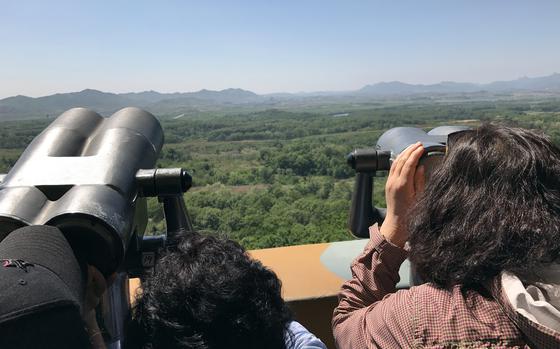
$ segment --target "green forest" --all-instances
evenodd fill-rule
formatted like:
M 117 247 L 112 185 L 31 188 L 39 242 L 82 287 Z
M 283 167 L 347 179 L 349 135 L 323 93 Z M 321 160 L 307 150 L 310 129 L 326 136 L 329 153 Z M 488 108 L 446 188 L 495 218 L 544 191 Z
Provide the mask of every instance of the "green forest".
M 354 172 L 346 163 L 346 155 L 354 149 L 374 146 L 378 137 L 385 131 L 396 126 L 416 126 L 428 130 L 439 125 L 466 125 L 475 126 L 483 122 L 493 122 L 542 130 L 560 145 L 560 98 L 526 98 L 489 101 L 461 101 L 455 102 L 405 101 L 391 104 L 377 103 L 354 105 L 330 105 L 326 108 L 296 108 L 241 112 L 236 114 L 220 113 L 204 113 L 177 118 L 172 115 L 158 115 L 165 132 L 165 145 L 158 161 L 158 167 L 184 167 L 193 176 L 193 187 L 185 195 L 186 204 L 197 230 L 225 234 L 239 241 L 247 248 L 254 249 L 299 244 L 346 240 L 352 238 L 346 227 L 354 181 Z M 0 173 L 7 173 L 25 147 L 52 119 L 41 118 L 36 120 L 2 122 L 0 129 Z M 156 234 L 165 230 L 163 213 L 157 200 L 150 200 L 148 234 Z M 383 190 L 384 179 L 382 175 L 375 179 L 374 204 L 384 206 Z

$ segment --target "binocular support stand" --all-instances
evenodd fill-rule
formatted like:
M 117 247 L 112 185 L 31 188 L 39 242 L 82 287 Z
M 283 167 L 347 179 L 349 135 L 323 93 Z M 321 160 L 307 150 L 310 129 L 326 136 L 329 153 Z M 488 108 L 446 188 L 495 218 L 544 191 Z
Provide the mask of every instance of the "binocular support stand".
M 100 306 L 104 324 L 104 329 L 111 334 L 111 340 L 106 344 L 108 349 L 122 349 L 126 325 L 130 320 L 130 313 L 131 307 L 129 289 L 129 277 L 143 277 L 146 270 L 153 268 L 158 257 L 158 251 L 169 246 L 176 245 L 181 235 L 193 232 L 193 226 L 186 207 L 183 195 L 191 186 L 193 180 L 184 169 L 151 169 L 149 170 L 139 170 L 136 177 L 142 197 L 158 197 L 158 201 L 163 204 L 164 215 L 166 224 L 166 233 L 158 235 L 140 236 L 134 236 L 130 245 L 136 244 L 136 246 L 130 246 L 125 257 L 125 262 L 118 272 L 115 281 L 105 294 Z
M 352 196 L 352 200 L 348 224 L 349 229 L 355 237 L 368 238 L 369 236 L 369 227 L 375 223 L 382 224 L 384 220 L 386 212 L 386 209 L 373 207 L 372 201 L 374 173 L 358 172 L 356 175 L 355 184 L 355 188 Z
M 361 238 L 369 238 L 369 227 L 375 223 L 382 224 L 385 217 L 386 209 L 374 207 L 372 203 L 373 197 L 373 190 L 374 184 L 373 179 L 377 171 L 390 170 L 390 157 L 391 153 L 388 151 L 381 151 L 371 148 L 365 149 L 356 149 L 347 156 L 347 164 L 356 171 L 356 177 L 348 223 L 349 229 L 354 236 Z

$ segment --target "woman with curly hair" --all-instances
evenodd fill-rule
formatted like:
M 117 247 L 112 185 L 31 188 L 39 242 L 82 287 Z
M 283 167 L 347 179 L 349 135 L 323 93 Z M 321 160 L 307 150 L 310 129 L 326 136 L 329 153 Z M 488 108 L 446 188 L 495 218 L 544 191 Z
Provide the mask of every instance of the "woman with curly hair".
M 333 320 L 333 329 L 338 348 L 522 348 L 560 348 L 560 150 L 544 136 L 528 130 L 488 125 L 483 125 L 477 129 L 451 134 L 448 139 L 448 150 L 440 167 L 433 172 L 424 189 L 424 169 L 417 164 L 424 152 L 421 143 L 413 144 L 397 158 L 391 168 L 386 186 L 387 217 L 379 229 L 375 226 L 370 228 L 370 241 L 362 254 L 352 264 L 353 278 L 343 285 Z M 400 264 L 408 257 L 424 284 L 405 290 L 395 291 Z
M 243 247 L 231 240 L 197 233 L 189 233 L 180 238 L 176 247 L 169 247 L 156 262 L 154 272 L 145 278 L 137 298 L 127 336 L 126 348 L 179 349 L 228 349 L 232 348 L 247 349 L 267 348 L 274 349 L 327 349 L 322 342 L 298 323 L 292 320 L 291 313 L 281 296 L 281 283 L 275 273 L 250 257 Z

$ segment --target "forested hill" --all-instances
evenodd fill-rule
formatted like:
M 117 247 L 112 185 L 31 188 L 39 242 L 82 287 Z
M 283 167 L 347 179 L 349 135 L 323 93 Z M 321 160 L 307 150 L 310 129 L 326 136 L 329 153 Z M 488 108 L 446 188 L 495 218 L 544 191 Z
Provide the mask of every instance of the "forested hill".
M 413 99 L 424 98 L 430 100 L 436 99 L 469 100 L 517 98 L 521 95 L 530 95 L 537 94 L 541 96 L 560 95 L 560 74 L 553 74 L 549 76 L 532 78 L 522 78 L 510 81 L 501 81 L 484 84 L 445 82 L 430 85 L 410 84 L 399 82 L 384 82 L 366 86 L 355 91 L 297 93 L 297 94 L 284 93 L 261 95 L 245 90 L 232 88 L 219 91 L 203 90 L 197 92 L 177 93 L 161 93 L 154 91 L 116 94 L 89 89 L 78 92 L 58 94 L 35 98 L 20 96 L 11 97 L 0 100 L 0 121 L 55 117 L 62 112 L 73 107 L 87 107 L 106 115 L 127 106 L 135 106 L 143 108 L 157 115 L 170 115 L 174 117 L 209 112 L 235 113 L 251 111 L 260 111 L 272 108 L 283 109 L 297 109 L 307 105 L 313 107 L 345 103 L 367 103 L 373 100 L 380 101 L 392 100 L 398 102 L 405 98 Z
M 381 133 L 393 127 L 407 125 L 429 129 L 436 126 L 453 124 L 474 125 L 488 121 L 539 129 L 550 135 L 560 145 L 560 98 L 524 98 L 526 99 L 435 103 L 428 101 L 374 102 L 359 105 L 342 103 L 310 108 L 284 110 L 246 111 L 230 114 L 208 112 L 174 119 L 174 115 L 160 115 L 165 132 L 166 142 L 157 165 L 165 167 L 184 167 L 193 175 L 194 186 L 184 197 L 197 229 L 208 232 L 224 233 L 236 239 L 249 248 L 259 248 L 350 239 L 346 226 L 353 186 L 354 172 L 346 165 L 345 156 L 355 148 L 373 146 Z M 24 148 L 52 119 L 43 118 L 38 120 L 3 122 L 0 131 L 0 173 L 8 171 Z M 156 199 L 149 203 L 150 220 L 148 233 L 156 233 L 164 229 L 163 214 Z M 384 206 L 383 189 L 384 177 L 380 176 L 376 180 L 374 203 Z
M 157 113 L 178 110 L 197 110 L 214 109 L 219 106 L 253 104 L 261 102 L 262 97 L 252 92 L 239 89 L 228 89 L 220 91 L 203 90 L 190 93 L 162 93 L 151 91 L 136 93 L 115 94 L 89 89 L 80 92 L 64 93 L 35 98 L 20 96 L 11 97 L 0 100 L 0 120 L 12 120 L 30 118 L 42 118 L 55 117 L 66 110 L 75 107 L 87 107 L 103 114 L 108 114 L 124 107 L 131 106 L 142 107 Z

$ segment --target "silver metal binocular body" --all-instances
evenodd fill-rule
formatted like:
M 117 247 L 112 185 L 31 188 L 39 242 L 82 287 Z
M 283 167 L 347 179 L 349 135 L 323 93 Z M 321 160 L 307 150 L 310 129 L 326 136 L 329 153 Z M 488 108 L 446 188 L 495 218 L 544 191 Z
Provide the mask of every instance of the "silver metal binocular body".
M 65 112 L 33 140 L 0 184 L 0 240 L 16 228 L 27 225 L 51 225 L 59 227 L 71 244 L 90 264 L 94 265 L 106 275 L 115 271 L 123 259 L 126 247 L 132 234 L 136 230 L 143 234 L 147 220 L 145 200 L 141 199 L 141 191 L 136 182 L 137 170 L 153 168 L 163 144 L 163 131 L 157 119 L 149 113 L 137 108 L 124 108 L 107 119 L 88 109 L 76 108 Z
M 350 230 L 354 236 L 365 238 L 369 236 L 368 227 L 376 223 L 382 224 L 385 214 L 385 210 L 381 208 L 376 208 L 372 206 L 373 178 L 377 171 L 388 171 L 393 160 L 410 145 L 420 141 L 426 151 L 420 161 L 426 168 L 426 175 L 428 179 L 432 172 L 441 162 L 445 153 L 448 135 L 453 133 L 470 129 L 468 126 L 440 126 L 426 132 L 421 129 L 413 127 L 395 127 L 382 134 L 378 140 L 375 148 L 356 149 L 347 156 L 348 163 L 356 172 L 356 178 L 348 224 Z
M 76 108 L 65 112 L 32 141 L 7 175 L 0 175 L 0 241 L 16 228 L 27 225 L 50 225 L 59 227 L 72 247 L 75 255 L 80 261 L 94 266 L 107 276 L 116 272 L 115 280 L 102 298 L 97 313 L 105 338 L 106 346 L 111 349 L 121 348 L 125 337 L 125 323 L 130 315 L 128 276 L 143 277 L 145 269 L 151 269 L 161 248 L 175 244 L 182 235 L 193 230 L 182 195 L 193 184 L 190 175 L 181 168 L 168 169 L 154 168 L 163 144 L 163 131 L 159 122 L 152 114 L 137 108 L 125 108 L 106 118 L 88 109 Z M 157 236 L 144 237 L 148 217 L 145 197 L 157 197 L 163 206 L 167 231 Z

